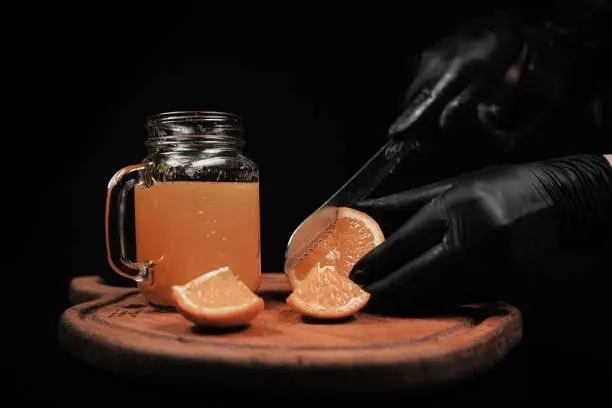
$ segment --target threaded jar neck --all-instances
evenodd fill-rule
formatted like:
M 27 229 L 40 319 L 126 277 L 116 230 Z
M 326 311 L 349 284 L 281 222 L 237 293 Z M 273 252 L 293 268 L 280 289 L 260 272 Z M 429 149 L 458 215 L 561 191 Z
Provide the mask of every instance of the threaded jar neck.
M 146 125 L 148 133 L 148 138 L 145 144 L 149 149 L 153 150 L 218 149 L 241 150 L 245 144 L 244 131 L 241 118 L 234 114 L 224 112 L 208 111 L 177 111 L 156 114 L 147 118 Z

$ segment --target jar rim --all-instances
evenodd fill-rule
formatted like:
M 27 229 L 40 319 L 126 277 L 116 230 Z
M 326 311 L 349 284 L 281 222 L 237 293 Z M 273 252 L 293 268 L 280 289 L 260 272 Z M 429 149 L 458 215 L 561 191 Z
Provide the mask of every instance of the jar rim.
M 196 138 L 203 138 L 211 140 L 222 137 L 226 138 L 241 139 L 244 137 L 244 130 L 242 124 L 241 117 L 233 113 L 217 111 L 197 110 L 183 110 L 181 111 L 175 111 L 158 113 L 147 118 L 146 125 L 149 135 L 149 139 L 156 140 L 164 138 L 168 140 L 180 138 L 185 141 Z
M 210 110 L 178 110 L 174 111 L 162 112 L 151 115 L 146 118 L 147 123 L 151 124 L 158 123 L 162 124 L 177 121 L 204 120 L 223 120 L 232 119 L 241 123 L 242 118 L 238 115 L 230 112 Z
M 144 144 L 151 149 L 174 151 L 178 149 L 182 151 L 187 149 L 206 150 L 214 149 L 233 150 L 242 148 L 245 144 L 244 132 L 240 116 L 229 112 L 196 110 L 184 110 L 178 111 L 164 112 L 149 116 L 146 122 L 148 137 Z

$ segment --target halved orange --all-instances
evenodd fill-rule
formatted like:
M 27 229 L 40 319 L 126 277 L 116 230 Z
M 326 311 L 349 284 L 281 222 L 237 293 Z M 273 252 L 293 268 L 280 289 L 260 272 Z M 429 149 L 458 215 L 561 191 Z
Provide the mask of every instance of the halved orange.
M 253 292 L 226 266 L 207 272 L 185 284 L 173 286 L 172 291 L 177 311 L 186 318 L 197 325 L 206 326 L 226 327 L 246 325 L 258 315 L 264 308 L 264 300 Z
M 370 299 L 370 294 L 354 283 L 349 278 L 339 274 L 333 266 L 321 266 L 318 262 L 308 275 L 290 295 L 286 300 L 287 304 L 295 311 L 309 317 L 320 319 L 340 319 L 352 316 L 364 307 Z
M 306 255 L 301 259 L 297 265 L 285 273 L 293 289 L 297 288 L 299 284 L 318 263 L 321 267 L 334 266 L 336 272 L 343 276 L 348 277 L 353 266 L 366 254 L 384 241 L 385 237 L 378 223 L 368 215 L 360 211 L 346 207 L 340 207 L 338 211 L 338 217 L 334 224 Z

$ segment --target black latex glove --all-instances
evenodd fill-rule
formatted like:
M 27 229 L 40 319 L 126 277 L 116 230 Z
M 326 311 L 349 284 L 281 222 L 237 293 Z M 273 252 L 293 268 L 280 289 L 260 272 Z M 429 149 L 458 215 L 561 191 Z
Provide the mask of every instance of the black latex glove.
M 393 136 L 407 129 L 416 122 L 428 117 L 427 124 L 433 119 L 442 129 L 448 126 L 463 112 L 473 107 L 492 85 L 501 82 L 511 64 L 519 57 L 523 44 L 522 28 L 512 15 L 500 13 L 471 21 L 462 26 L 455 32 L 421 54 L 416 74 L 404 98 L 403 111 L 389 129 L 389 134 Z
M 370 292 L 375 302 L 400 303 L 440 303 L 480 285 L 482 278 L 490 284 L 506 285 L 508 277 L 498 276 L 511 265 L 515 265 L 517 270 L 538 257 L 610 238 L 612 234 L 612 167 L 602 155 L 580 155 L 533 163 L 486 168 L 454 179 L 380 198 L 362 201 L 356 207 L 370 214 L 384 226 L 390 219 L 395 221 L 395 228 L 385 241 L 354 266 L 350 278 Z M 484 265 L 483 275 L 475 274 L 477 264 Z

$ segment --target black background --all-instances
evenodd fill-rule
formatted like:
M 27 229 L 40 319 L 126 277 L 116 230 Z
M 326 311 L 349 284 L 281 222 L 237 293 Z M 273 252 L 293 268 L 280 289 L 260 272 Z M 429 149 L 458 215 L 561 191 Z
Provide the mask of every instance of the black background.
M 298 223 L 356 170 L 383 142 L 386 129 L 397 113 L 398 103 L 411 78 L 410 61 L 427 46 L 465 20 L 502 7 L 517 8 L 528 21 L 538 22 L 552 10 L 552 2 L 463 2 L 453 5 L 437 0 L 417 4 L 406 3 L 401 7 L 331 7 L 335 3 L 246 7 L 203 3 L 187 5 L 166 4 L 139 6 L 90 3 L 73 6 L 36 6 L 4 17 L 16 28 L 7 32 L 6 64 L 12 73 L 5 75 L 6 102 L 18 111 L 4 116 L 6 128 L 4 149 L 7 216 L 7 238 L 16 243 L 9 251 L 12 301 L 6 331 L 18 346 L 6 359 L 14 364 L 14 389 L 25 397 L 87 398 L 91 395 L 116 397 L 114 391 L 134 395 L 122 381 L 79 364 L 57 348 L 54 335 L 58 317 L 68 305 L 67 290 L 70 279 L 76 275 L 109 274 L 104 243 L 104 202 L 108 180 L 118 168 L 137 162 L 146 154 L 144 120 L 149 114 L 180 109 L 208 109 L 229 111 L 243 116 L 247 132 L 247 153 L 261 168 L 262 239 L 263 269 L 280 272 L 287 238 Z M 480 400 L 506 394 L 520 400 L 537 389 L 550 394 L 555 381 L 573 395 L 584 390 L 576 382 L 593 380 L 588 372 L 602 356 L 564 345 L 555 348 L 556 337 L 543 337 L 540 348 L 520 349 L 504 370 L 487 378 L 486 385 L 461 388 L 462 398 Z M 466 141 L 442 155 L 424 178 L 434 178 L 491 161 L 486 153 L 475 153 L 473 142 Z M 558 335 L 565 326 L 549 323 Z

